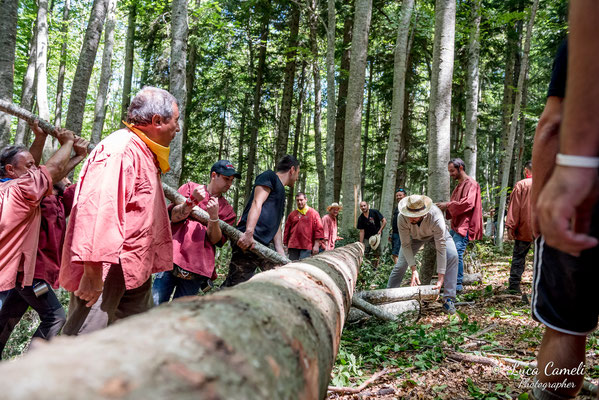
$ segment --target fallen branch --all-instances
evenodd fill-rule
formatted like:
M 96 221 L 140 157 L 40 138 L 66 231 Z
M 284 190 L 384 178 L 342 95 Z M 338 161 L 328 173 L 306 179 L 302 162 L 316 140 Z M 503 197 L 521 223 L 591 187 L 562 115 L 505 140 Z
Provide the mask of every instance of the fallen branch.
M 490 365 L 496 367 L 502 364 L 497 360 L 492 358 L 481 356 L 471 355 L 473 354 L 460 353 L 450 350 L 444 350 L 448 358 L 453 359 L 457 361 L 462 361 L 475 363 L 479 364 Z
M 497 324 L 493 323 L 491 324 L 485 328 L 469 336 L 467 336 L 467 338 L 472 339 L 474 339 L 485 334 L 489 332 L 497 327 Z
M 372 316 L 374 316 L 382 320 L 392 322 L 396 320 L 396 316 L 393 315 L 362 299 L 355 295 L 352 300 L 352 306 Z
M 481 273 L 468 274 L 464 273 L 463 278 L 462 285 L 474 285 L 481 284 L 483 279 L 483 274 Z M 430 285 L 435 284 L 437 281 L 436 277 L 435 279 L 431 280 Z
M 327 391 L 331 392 L 345 394 L 355 394 L 359 393 L 363 390 L 368 386 L 383 376 L 392 373 L 397 372 L 400 370 L 399 368 L 391 369 L 384 368 L 384 369 L 378 372 L 373 375 L 367 380 L 357 387 L 341 387 L 329 386 Z
M 417 300 L 411 300 L 407 301 L 393 303 L 390 303 L 378 305 L 377 308 L 381 310 L 394 316 L 396 321 L 400 315 L 411 313 L 419 312 L 420 306 Z M 348 317 L 348 322 L 354 322 L 371 317 L 368 313 L 362 311 L 355 307 L 351 307 Z
M 358 292 L 355 297 L 359 297 L 362 299 L 367 301 L 372 304 L 380 304 L 411 300 L 433 300 L 438 296 L 440 291 L 437 289 L 433 289 L 434 285 L 423 285 L 425 286 L 406 287 L 383 289 Z

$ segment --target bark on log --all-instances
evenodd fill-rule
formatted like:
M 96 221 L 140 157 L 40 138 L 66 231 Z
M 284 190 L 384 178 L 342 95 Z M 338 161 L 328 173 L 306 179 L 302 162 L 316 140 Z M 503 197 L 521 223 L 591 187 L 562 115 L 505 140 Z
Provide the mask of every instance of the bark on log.
M 411 300 L 435 300 L 437 296 L 439 296 L 440 291 L 437 289 L 433 289 L 434 285 L 423 285 L 425 286 L 411 287 L 405 287 L 385 289 L 358 292 L 356 296 L 372 304 L 381 304 Z
M 347 312 L 349 308 L 364 250 L 363 244 L 357 243 L 259 274 L 246 283 L 203 297 L 187 297 L 122 321 L 103 330 L 79 337 L 57 337 L 47 344 L 31 351 L 16 362 L 0 364 L 0 382 L 3 398 L 34 400 L 38 399 L 89 400 L 116 398 L 141 399 L 321 399 L 325 397 Z
M 483 275 L 482 273 L 478 273 L 470 274 L 465 273 L 463 277 L 463 281 L 462 284 L 465 285 L 477 285 L 482 284 L 483 279 Z M 433 284 L 437 282 L 437 278 L 435 278 L 431 280 L 431 284 Z
M 288 258 L 281 255 L 268 247 L 256 242 L 255 245 L 251 251 L 278 264 L 286 264 L 291 262 Z M 226 235 L 232 242 L 236 242 L 243 233 L 221 220 L 219 220 L 219 226 L 224 235 Z M 164 183 L 162 185 L 165 196 L 172 202 L 177 205 L 185 202 L 185 197 L 169 186 Z M 194 207 L 191 214 L 193 218 L 207 225 L 209 220 L 209 216 L 207 212 L 194 205 Z
M 385 304 L 379 305 L 378 308 L 383 311 L 392 315 L 397 319 L 400 315 L 414 313 L 418 313 L 420 309 L 420 305 L 418 301 L 414 300 L 408 300 L 410 301 L 405 301 Z M 348 316 L 348 322 L 355 322 L 370 317 L 366 312 L 361 311 L 354 307 L 352 307 Z
M 387 321 L 396 321 L 396 316 L 390 314 L 378 307 L 364 300 L 357 296 L 354 296 L 352 300 L 352 306 L 363 312 L 376 317 L 382 320 Z

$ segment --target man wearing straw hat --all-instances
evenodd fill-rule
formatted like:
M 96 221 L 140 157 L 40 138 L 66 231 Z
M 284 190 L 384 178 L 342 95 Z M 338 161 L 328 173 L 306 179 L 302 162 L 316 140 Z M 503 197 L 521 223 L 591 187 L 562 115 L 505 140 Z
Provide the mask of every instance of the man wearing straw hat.
M 435 205 L 429 197 L 422 195 L 411 195 L 401 200 L 398 205 L 399 215 L 397 223 L 401 240 L 401 247 L 398 260 L 389 278 L 387 288 L 394 288 L 400 286 L 408 266 L 410 266 L 412 273 L 411 286 L 418 286 L 420 282 L 415 259 L 415 255 L 426 242 L 435 242 L 436 254 L 438 278 L 436 289 L 444 287 L 443 298 L 443 311 L 449 314 L 455 314 L 455 308 L 456 284 L 458 268 L 458 256 L 455 244 L 446 226 L 442 211 Z
M 323 228 L 324 232 L 324 238 L 323 242 L 321 246 L 325 251 L 334 249 L 336 241 L 344 239 L 338 236 L 338 215 L 340 211 L 343 207 L 335 202 L 328 206 L 327 209 L 328 215 L 323 216 L 322 221 Z

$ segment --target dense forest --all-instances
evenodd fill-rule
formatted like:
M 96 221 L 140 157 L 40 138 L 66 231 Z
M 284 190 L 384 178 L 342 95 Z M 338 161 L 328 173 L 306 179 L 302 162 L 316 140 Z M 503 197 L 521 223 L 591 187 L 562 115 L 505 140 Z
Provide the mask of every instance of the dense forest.
M 0 45 L 0 95 L 58 125 L 63 125 L 96 142 L 119 127 L 131 96 L 146 84 L 170 89 L 182 105 L 181 132 L 171 146 L 172 170 L 164 180 L 173 186 L 188 180 L 203 181 L 215 159 L 231 159 L 244 176 L 228 194 L 238 212 L 257 173 L 272 167 L 280 154 L 296 154 L 302 163 L 301 179 L 295 190 L 307 192 L 309 203 L 322 212 L 334 200 L 345 204 L 341 227 L 345 231 L 355 226 L 352 209 L 359 197 L 390 216 L 395 187 L 406 187 L 410 193 L 428 193 L 436 202 L 448 198 L 450 188 L 446 165 L 451 156 L 464 158 L 469 173 L 481 183 L 485 212 L 505 204 L 505 195 L 520 176 L 522 162 L 530 159 L 532 138 L 538 117 L 543 109 L 554 53 L 567 32 L 567 1 L 468 1 L 294 1 L 168 1 L 65 0 L 1 0 L 5 13 Z M 31 141 L 26 124 L 3 116 L 0 127 L 0 144 Z

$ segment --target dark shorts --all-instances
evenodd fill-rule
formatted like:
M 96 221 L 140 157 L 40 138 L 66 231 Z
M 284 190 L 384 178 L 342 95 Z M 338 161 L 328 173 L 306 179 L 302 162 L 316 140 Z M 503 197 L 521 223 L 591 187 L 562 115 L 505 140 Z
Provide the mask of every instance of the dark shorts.
M 401 246 L 401 244 L 400 237 L 398 233 L 393 233 L 391 238 L 392 240 L 392 247 L 391 254 L 398 257 Z
M 596 329 L 599 315 L 599 298 L 596 292 L 599 279 L 599 246 L 582 252 L 580 257 L 575 257 L 548 246 L 542 237 L 536 239 L 535 246 L 532 309 L 533 318 L 550 328 L 563 333 L 574 335 L 585 335 Z M 590 235 L 599 238 L 599 203 L 595 206 Z

